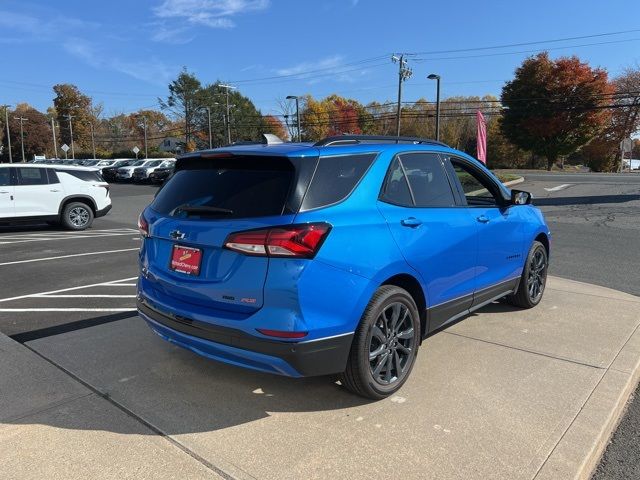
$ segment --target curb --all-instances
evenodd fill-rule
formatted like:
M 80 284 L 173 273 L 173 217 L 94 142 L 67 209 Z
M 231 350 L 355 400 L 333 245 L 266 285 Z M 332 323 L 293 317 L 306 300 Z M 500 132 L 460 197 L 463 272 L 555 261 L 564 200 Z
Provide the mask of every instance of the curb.
M 534 478 L 538 480 L 564 479 L 587 480 L 593 475 L 624 413 L 627 403 L 640 382 L 640 325 L 629 338 L 612 363 L 607 369 L 575 418 Z
M 518 178 L 517 179 L 502 183 L 504 184 L 502 185 L 509 187 L 516 184 L 523 183 L 525 180 L 526 179 L 522 176 Z

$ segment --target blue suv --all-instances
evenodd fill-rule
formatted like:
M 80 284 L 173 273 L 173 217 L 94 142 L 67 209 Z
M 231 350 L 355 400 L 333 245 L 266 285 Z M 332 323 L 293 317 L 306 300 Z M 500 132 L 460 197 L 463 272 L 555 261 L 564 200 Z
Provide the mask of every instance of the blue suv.
M 428 335 L 498 298 L 527 309 L 539 303 L 545 289 L 551 235 L 540 211 L 531 205 L 530 193 L 507 189 L 486 167 L 467 155 L 436 141 L 402 137 L 343 136 L 327 138 L 315 144 L 295 143 L 239 145 L 188 154 L 177 161 L 174 173 L 139 217 L 142 239 L 138 288 L 138 313 L 161 338 L 212 359 L 256 370 L 295 377 L 339 374 L 342 385 L 360 395 L 378 400 L 396 392 L 409 377 L 421 342 Z

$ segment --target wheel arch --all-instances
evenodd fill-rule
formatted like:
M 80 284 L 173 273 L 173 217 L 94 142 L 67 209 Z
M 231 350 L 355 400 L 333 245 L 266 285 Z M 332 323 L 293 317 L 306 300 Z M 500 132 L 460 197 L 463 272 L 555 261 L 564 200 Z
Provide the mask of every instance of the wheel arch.
M 95 202 L 90 196 L 86 195 L 71 195 L 66 197 L 61 201 L 59 209 L 58 215 L 61 216 L 66 206 L 70 203 L 74 202 L 78 202 L 86 204 L 90 207 L 95 217 L 97 211 L 97 207 Z
M 550 254 L 550 240 L 547 234 L 543 232 L 540 232 L 534 239 L 534 241 L 538 241 L 543 244 L 546 250 L 547 256 L 548 258 Z
M 415 302 L 420 316 L 421 336 L 422 340 L 425 336 L 427 327 L 427 319 L 426 310 L 427 306 L 425 293 L 421 284 L 417 278 L 410 274 L 405 273 L 401 273 L 392 276 L 383 281 L 379 286 L 388 285 L 393 285 L 404 289 L 411 295 Z

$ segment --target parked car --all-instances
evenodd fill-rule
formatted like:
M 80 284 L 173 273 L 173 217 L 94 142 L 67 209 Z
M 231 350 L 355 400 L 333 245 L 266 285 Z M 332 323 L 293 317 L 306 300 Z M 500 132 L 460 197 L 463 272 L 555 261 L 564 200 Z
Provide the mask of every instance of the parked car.
M 113 165 L 106 167 L 101 168 L 101 173 L 103 177 L 106 181 L 115 181 L 117 173 L 118 168 L 134 164 L 138 160 L 132 159 L 116 159 Z
M 411 138 L 352 136 L 331 137 L 314 144 L 243 145 L 190 154 L 178 159 L 174 174 L 138 218 L 142 238 L 137 310 L 155 332 L 170 342 L 216 360 L 256 370 L 295 377 L 339 374 L 343 386 L 364 397 L 379 399 L 395 393 L 408 378 L 424 337 L 493 301 L 504 298 L 518 307 L 531 308 L 540 302 L 545 288 L 551 236 L 540 210 L 531 205 L 530 193 L 507 189 L 484 165 L 462 152 L 435 141 Z
M 116 170 L 116 181 L 131 181 L 133 178 L 133 173 L 136 167 L 148 166 L 152 162 L 157 160 L 155 159 L 142 159 L 121 167 Z
M 0 164 L 0 223 L 31 222 L 39 222 L 60 223 L 70 230 L 83 230 L 90 227 L 94 219 L 105 215 L 111 210 L 111 199 L 109 195 L 109 186 L 94 169 L 70 166 L 19 164 Z
M 149 175 L 153 172 L 158 168 L 163 167 L 167 167 L 171 165 L 175 162 L 175 159 L 168 159 L 164 160 L 158 159 L 148 163 L 148 164 L 140 167 L 136 167 L 133 172 L 132 177 L 133 181 L 140 183 L 144 182 L 149 181 Z
M 164 167 L 159 167 L 154 169 L 149 175 L 149 181 L 154 184 L 160 184 L 166 181 L 174 172 L 175 166 L 175 161 L 170 166 Z

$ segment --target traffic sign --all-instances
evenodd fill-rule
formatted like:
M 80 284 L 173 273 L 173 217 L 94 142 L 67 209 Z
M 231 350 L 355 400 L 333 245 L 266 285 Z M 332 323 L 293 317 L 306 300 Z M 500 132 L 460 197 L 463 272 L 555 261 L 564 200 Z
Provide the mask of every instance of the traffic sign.
M 70 149 L 70 148 L 67 144 L 63 144 L 61 148 L 62 148 L 62 149 L 65 153 L 69 151 Z
M 137 155 L 140 151 L 140 149 L 136 146 L 134 146 L 133 150 L 132 148 L 133 153 Z
M 623 153 L 626 152 L 631 152 L 633 147 L 633 143 L 631 138 L 624 138 L 620 143 L 620 148 Z

